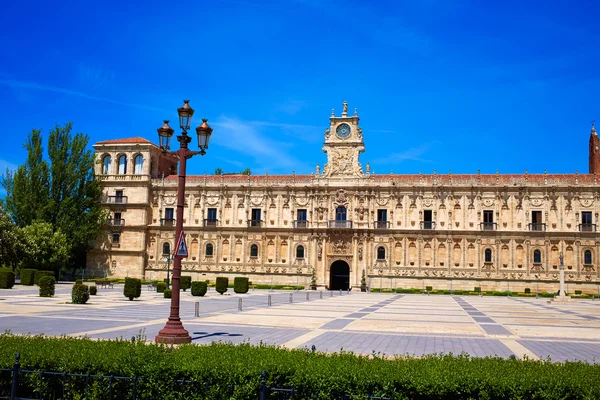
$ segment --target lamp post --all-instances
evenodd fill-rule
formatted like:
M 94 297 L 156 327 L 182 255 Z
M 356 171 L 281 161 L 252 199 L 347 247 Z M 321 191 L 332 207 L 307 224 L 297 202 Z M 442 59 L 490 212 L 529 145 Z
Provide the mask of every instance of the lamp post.
M 167 262 L 167 273 L 166 284 L 166 288 L 169 289 L 170 285 L 170 263 L 173 258 L 173 255 L 168 253 L 164 254 L 163 253 L 164 261 Z
M 180 145 L 179 150 L 170 152 L 170 142 L 174 131 L 168 124 L 168 120 L 164 120 L 164 125 L 158 131 L 160 147 L 164 153 L 176 156 L 179 160 L 179 172 L 178 179 L 176 221 L 175 238 L 179 238 L 183 230 L 183 215 L 185 199 L 186 164 L 187 159 L 199 154 L 205 155 L 212 131 L 205 118 L 200 126 L 196 128 L 198 139 L 198 144 L 200 151 L 192 151 L 187 148 L 192 139 L 187 133 L 189 129 L 194 110 L 189 105 L 189 100 L 184 100 L 183 106 L 178 109 L 179 121 L 182 132 L 177 138 Z M 180 282 L 182 257 L 175 248 L 172 279 L 172 292 L 170 314 L 165 326 L 158 334 L 154 340 L 158 343 L 176 344 L 192 342 L 188 331 L 184 328 L 180 318 Z

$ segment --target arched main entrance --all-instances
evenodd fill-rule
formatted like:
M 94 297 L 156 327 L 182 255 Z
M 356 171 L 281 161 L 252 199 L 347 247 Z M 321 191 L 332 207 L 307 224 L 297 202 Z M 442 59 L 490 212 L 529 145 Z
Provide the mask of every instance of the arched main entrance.
M 350 269 L 348 263 L 341 260 L 339 260 L 334 262 L 331 266 L 330 271 L 330 282 L 329 286 L 330 290 L 348 290 L 350 286 Z

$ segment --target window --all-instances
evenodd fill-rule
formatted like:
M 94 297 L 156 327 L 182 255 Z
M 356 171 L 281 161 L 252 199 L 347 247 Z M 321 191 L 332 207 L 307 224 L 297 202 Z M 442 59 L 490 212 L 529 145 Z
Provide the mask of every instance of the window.
M 386 255 L 386 251 L 385 247 L 381 246 L 382 247 L 378 247 L 377 252 L 377 260 L 385 260 Z
M 531 230 L 534 231 L 544 231 L 545 227 L 542 220 L 542 211 L 532 211 L 532 215 Z
M 111 243 L 114 245 L 119 245 L 120 243 L 120 238 L 121 234 L 117 232 L 113 232 L 111 238 Z
M 173 220 L 174 218 L 174 209 L 172 208 L 165 208 L 165 220 Z
M 384 222 L 388 221 L 387 220 L 387 210 L 383 209 L 379 209 L 377 212 L 377 221 Z
M 115 193 L 115 202 L 118 203 L 122 203 L 124 199 L 124 194 L 123 190 L 116 190 Z
M 484 262 L 489 263 L 493 262 L 492 261 L 492 250 L 490 249 L 486 249 L 484 253 Z
M 592 216 L 592 212 L 590 211 L 582 211 L 581 216 L 581 226 L 580 231 L 595 231 L 595 226 L 593 225 Z
M 167 242 L 163 244 L 162 249 L 162 255 L 165 256 L 170 256 L 171 253 L 170 248 L 170 243 Z
M 252 209 L 251 214 L 251 226 L 260 226 L 261 218 L 261 209 L 260 209 L 254 208 L 256 209 Z
M 432 210 L 424 210 L 423 213 L 423 229 L 432 229 L 434 228 L 432 214 Z
M 134 162 L 134 174 L 142 174 L 143 166 L 143 156 L 141 155 L 139 155 L 135 157 Z
M 113 217 L 113 221 L 114 225 L 121 225 L 123 220 L 122 221 L 122 216 L 121 212 L 115 212 Z
M 258 246 L 256 244 L 252 244 L 250 250 L 250 257 L 257 258 L 258 256 Z
M 105 175 L 110 173 L 111 157 L 109 156 L 105 156 L 103 159 L 102 170 L 102 174 L 106 174 Z
M 584 264 L 587 265 L 591 265 L 592 263 L 592 253 L 590 250 L 586 250 L 584 253 Z
M 206 245 L 205 252 L 205 256 L 208 257 L 213 257 L 213 244 L 209 243 Z
M 307 219 L 307 210 L 305 209 L 298 209 L 297 212 L 297 221 L 306 221 Z
M 207 213 L 207 220 L 210 221 L 216 221 L 217 219 L 217 209 L 215 208 L 208 208 Z
M 296 258 L 304 258 L 304 247 L 302 245 L 298 245 L 296 249 Z
M 541 255 L 541 251 L 539 250 L 534 250 L 533 257 L 533 262 L 537 264 L 541 263 L 542 261 Z
M 346 219 L 346 207 L 342 206 L 340 206 L 336 208 L 336 221 L 345 221 Z
M 126 174 L 127 172 L 127 157 L 124 155 L 123 155 L 119 157 L 118 162 L 118 174 Z
M 483 230 L 494 230 L 495 225 L 494 224 L 494 211 L 492 210 L 484 210 L 483 213 Z

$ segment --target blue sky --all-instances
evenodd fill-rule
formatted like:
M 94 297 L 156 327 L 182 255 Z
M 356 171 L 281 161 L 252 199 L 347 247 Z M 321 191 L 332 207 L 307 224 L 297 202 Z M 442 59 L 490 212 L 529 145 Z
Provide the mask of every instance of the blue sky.
M 129 2 L 11 2 L 0 15 L 0 48 L 4 57 L 0 67 L 0 104 L 3 125 L 0 170 L 21 164 L 26 157 L 22 145 L 31 128 L 51 129 L 56 123 L 75 122 L 75 130 L 89 134 L 92 141 L 138 136 L 157 142 L 156 130 L 165 119 L 177 120 L 176 110 L 187 97 L 196 111 L 194 127 L 204 116 L 215 129 L 207 156 L 190 159 L 188 173 L 212 173 L 217 166 L 229 173 L 249 167 L 255 173 L 309 173 L 326 161 L 322 150 L 323 136 L 332 107 L 339 115 L 344 99 L 351 109 L 358 108 L 366 149 L 360 160 L 376 173 L 448 173 L 496 173 L 543 173 L 587 173 L 587 150 L 591 119 L 600 119 L 599 4 L 593 1 L 512 1 L 490 2 L 463 0 L 362 1 L 350 0 L 217 0 L 194 2 Z

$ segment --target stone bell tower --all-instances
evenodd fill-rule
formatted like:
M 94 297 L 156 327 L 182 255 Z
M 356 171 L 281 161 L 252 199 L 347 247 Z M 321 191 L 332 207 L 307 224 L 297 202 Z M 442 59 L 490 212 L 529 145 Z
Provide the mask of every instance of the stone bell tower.
M 600 140 L 594 126 L 594 121 L 592 121 L 592 126 L 590 134 L 589 147 L 589 174 L 600 174 Z
M 340 117 L 336 117 L 333 109 L 330 118 L 330 127 L 325 130 L 325 142 L 322 150 L 327 154 L 327 161 L 322 174 L 325 177 L 338 178 L 351 178 L 364 176 L 363 169 L 359 161 L 359 154 L 365 151 L 364 146 L 362 130 L 359 126 L 359 119 L 356 108 L 352 116 L 348 116 L 348 104 L 344 100 L 342 113 Z

